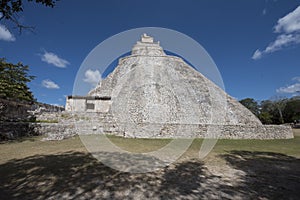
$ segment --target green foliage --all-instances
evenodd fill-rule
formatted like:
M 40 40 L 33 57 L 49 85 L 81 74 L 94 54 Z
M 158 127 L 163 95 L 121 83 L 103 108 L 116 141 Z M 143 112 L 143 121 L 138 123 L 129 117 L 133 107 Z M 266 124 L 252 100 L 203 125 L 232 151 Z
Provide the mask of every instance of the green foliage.
M 300 98 L 298 97 L 293 97 L 295 98 L 291 98 L 286 104 L 284 111 L 284 117 L 286 121 L 291 122 L 295 121 L 296 120 L 300 120 Z
M 260 111 L 259 118 L 263 124 L 274 124 L 276 120 L 277 116 L 276 111 L 277 113 L 275 106 L 273 105 L 273 101 L 269 100 L 265 100 L 260 103 Z
M 73 117 L 72 115 L 68 114 L 61 114 L 61 118 L 65 119 L 69 119 Z
M 27 83 L 34 79 L 34 76 L 32 76 L 28 75 L 28 73 L 29 67 L 20 63 L 15 64 L 9 63 L 7 63 L 4 58 L 0 59 L 0 98 L 8 99 L 12 98 L 18 100 L 31 102 L 35 101 L 32 93 L 27 85 Z
M 58 123 L 58 120 L 36 120 L 33 122 L 40 123 Z
M 247 98 L 240 101 L 241 105 L 242 104 L 252 112 L 260 119 L 263 124 L 276 124 L 291 123 L 295 121 L 296 120 L 300 120 L 300 96 L 296 97 L 294 97 L 289 99 L 285 98 L 276 98 L 272 100 L 265 100 L 260 102 L 260 104 L 255 101 L 255 100 L 251 98 Z
M 272 124 L 273 120 L 272 122 L 272 115 L 270 113 L 266 112 L 261 112 L 258 117 L 259 117 L 259 118 L 263 124 Z
M 257 116 L 258 116 L 259 112 L 259 106 L 257 102 L 252 98 L 247 98 L 242 100 L 239 102 L 251 111 L 251 112 Z
M 21 32 L 23 28 L 34 28 L 22 25 L 18 20 L 18 16 L 17 14 L 23 11 L 23 7 L 24 1 L 22 0 L 0 0 L 0 21 L 4 19 L 9 21 L 15 24 L 18 29 L 19 27 L 19 31 Z M 59 0 L 26 0 L 29 2 L 33 2 L 37 4 L 41 4 L 47 7 L 51 7 L 51 8 L 55 6 L 55 3 Z
M 278 115 L 277 119 L 280 120 L 276 123 L 278 124 L 282 124 L 286 122 L 285 121 L 283 115 L 283 111 L 286 105 L 288 100 L 285 98 L 279 97 L 275 97 L 274 101 L 273 99 L 273 104 L 277 111 L 276 113 L 275 111 L 275 116 L 276 114 Z
M 23 0 L 1 0 L 0 3 L 0 11 L 2 14 L 2 19 L 13 20 L 14 20 L 14 14 L 18 13 L 23 11 Z M 47 7 L 54 7 L 56 0 L 27 0 L 28 2 L 32 2 L 34 1 L 36 3 L 41 4 Z

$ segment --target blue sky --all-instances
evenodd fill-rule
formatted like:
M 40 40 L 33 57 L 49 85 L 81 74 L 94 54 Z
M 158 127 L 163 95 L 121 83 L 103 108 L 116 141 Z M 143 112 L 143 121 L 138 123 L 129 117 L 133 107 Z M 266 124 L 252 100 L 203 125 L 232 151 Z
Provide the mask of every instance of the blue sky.
M 26 24 L 36 26 L 34 33 L 25 30 L 21 35 L 7 22 L 0 21 L 0 57 L 5 57 L 7 61 L 15 63 L 20 61 L 30 66 L 30 74 L 35 75 L 36 79 L 29 85 L 38 101 L 47 103 L 65 105 L 65 96 L 72 93 L 75 76 L 81 64 L 90 51 L 97 45 L 109 37 L 132 28 L 147 27 L 162 27 L 175 30 L 184 33 L 200 43 L 214 60 L 222 76 L 226 90 L 230 95 L 238 99 L 249 97 L 259 100 L 268 99 L 276 95 L 289 97 L 297 94 L 300 88 L 300 0 L 227 0 L 187 0 L 183 1 L 139 0 L 89 0 L 85 1 L 73 0 L 60 0 L 53 9 L 44 7 L 30 3 L 25 3 L 24 12 L 19 15 L 20 21 Z M 92 84 L 99 78 L 99 74 L 89 70 L 86 74 L 86 81 Z

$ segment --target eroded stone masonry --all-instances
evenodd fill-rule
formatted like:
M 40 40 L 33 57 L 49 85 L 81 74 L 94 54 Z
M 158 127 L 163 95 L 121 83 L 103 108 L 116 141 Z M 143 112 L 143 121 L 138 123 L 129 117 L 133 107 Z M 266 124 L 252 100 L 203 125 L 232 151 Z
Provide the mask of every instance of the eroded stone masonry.
M 85 96 L 68 96 L 66 103 L 66 112 L 70 115 L 76 115 L 78 119 L 68 120 L 61 124 L 61 129 L 65 126 L 79 134 L 106 133 L 129 137 L 158 138 L 172 138 L 211 137 L 241 139 L 260 139 L 293 138 L 292 129 L 288 126 L 268 126 L 262 125 L 258 118 L 236 100 L 227 94 L 215 84 L 178 57 L 167 55 L 158 42 L 148 35 L 144 34 L 134 46 L 130 55 L 120 59 L 117 67 L 91 91 Z

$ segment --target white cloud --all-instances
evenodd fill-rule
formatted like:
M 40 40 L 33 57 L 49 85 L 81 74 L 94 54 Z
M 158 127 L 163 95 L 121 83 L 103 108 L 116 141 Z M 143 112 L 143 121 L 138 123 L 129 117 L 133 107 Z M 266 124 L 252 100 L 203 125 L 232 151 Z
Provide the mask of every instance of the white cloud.
M 287 93 L 291 94 L 300 92 L 300 77 L 296 77 L 292 78 L 293 81 L 297 81 L 297 83 L 292 84 L 285 87 L 281 87 L 275 91 L 278 93 Z
M 277 23 L 274 27 L 276 33 L 281 33 L 277 37 L 275 41 L 271 42 L 264 50 L 260 51 L 261 50 L 256 50 L 252 57 L 252 59 L 256 60 L 262 58 L 263 55 L 275 52 L 289 46 L 300 44 L 300 7 L 299 5 L 296 9 L 285 16 L 279 19 Z
M 4 26 L 0 24 L 0 40 L 9 41 L 14 41 L 16 40 L 12 33 Z
M 92 85 L 92 86 L 96 86 L 99 82 L 101 79 L 101 75 L 99 71 L 97 70 L 94 71 L 90 69 L 88 69 L 85 73 L 85 78 L 83 80 L 88 83 Z
M 300 7 L 299 5 L 296 9 L 285 16 L 279 19 L 276 26 L 274 27 L 275 31 L 275 32 L 279 33 L 283 32 L 284 33 L 289 33 L 296 32 L 300 31 Z
M 41 57 L 42 61 L 47 62 L 45 63 L 51 64 L 57 67 L 64 68 L 68 65 L 71 64 L 66 60 L 61 58 L 55 54 L 54 53 L 45 51 L 43 55 L 41 55 Z
M 293 44 L 297 44 L 300 43 L 300 34 L 291 34 L 285 35 L 287 34 L 281 34 L 283 35 L 279 35 L 274 42 L 273 42 L 266 48 L 264 52 L 267 53 L 269 53 L 280 50 L 281 49 L 284 47 L 289 46 Z
M 299 77 L 295 77 L 291 79 L 294 81 L 296 81 L 300 82 L 300 76 Z
M 300 83 L 296 83 L 285 87 L 281 87 L 275 91 L 278 93 L 287 93 L 291 94 L 295 93 L 300 92 Z
M 252 59 L 257 60 L 255 59 L 260 59 L 262 57 L 262 53 L 258 48 L 254 53 L 252 57 Z
M 65 106 L 55 103 L 54 104 L 50 104 L 50 105 L 58 107 L 62 107 L 63 108 Z
M 267 10 L 266 9 L 267 8 L 263 9 L 262 14 L 265 15 L 267 14 Z
M 44 80 L 42 82 L 43 87 L 50 89 L 59 89 L 60 88 L 59 85 L 52 81 L 48 79 Z

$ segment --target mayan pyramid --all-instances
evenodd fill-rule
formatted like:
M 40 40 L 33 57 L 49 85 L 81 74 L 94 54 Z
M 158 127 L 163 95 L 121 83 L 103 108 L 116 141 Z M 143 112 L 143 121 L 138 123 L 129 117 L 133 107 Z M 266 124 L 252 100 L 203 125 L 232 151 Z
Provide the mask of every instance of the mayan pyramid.
M 289 131 L 285 127 L 273 126 L 263 126 L 258 118 L 236 100 L 227 94 L 215 84 L 199 72 L 189 65 L 181 58 L 176 56 L 166 55 L 159 42 L 155 42 L 153 38 L 145 34 L 141 38 L 133 47 L 130 55 L 120 59 L 117 67 L 104 79 L 95 88 L 89 92 L 88 96 L 107 97 L 111 98 L 111 105 L 109 113 L 112 117 L 124 136 L 135 137 L 204 137 L 209 127 L 217 127 L 219 133 L 217 137 L 226 138 L 273 138 L 280 137 L 284 138 Z

